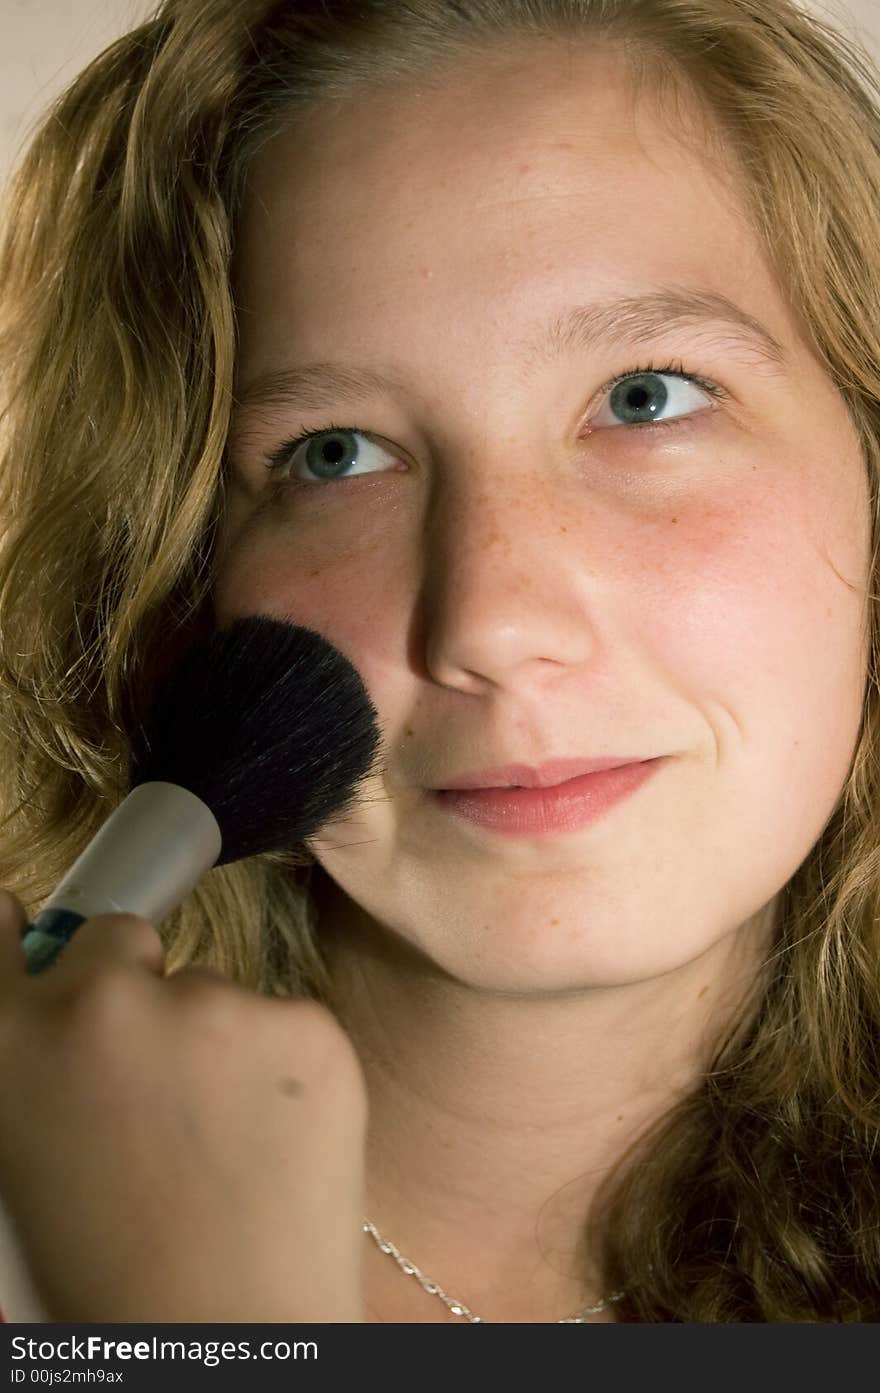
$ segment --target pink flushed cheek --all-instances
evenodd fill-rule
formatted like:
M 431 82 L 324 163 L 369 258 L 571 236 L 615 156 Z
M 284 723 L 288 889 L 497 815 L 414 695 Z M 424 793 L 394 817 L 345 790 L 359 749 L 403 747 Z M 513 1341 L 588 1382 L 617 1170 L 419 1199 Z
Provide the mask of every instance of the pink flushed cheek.
M 802 481 L 800 491 L 779 489 L 750 498 L 745 494 L 711 507 L 686 507 L 671 513 L 664 527 L 653 529 L 642 538 L 642 639 L 673 679 L 689 685 L 696 699 L 715 701 L 735 716 L 759 718 L 760 703 L 768 701 L 808 718 L 807 685 L 815 694 L 818 682 L 850 684 L 859 659 L 859 602 L 828 561 L 822 546 L 832 500 L 808 497 Z M 857 582 L 860 563 L 857 544 L 836 549 L 843 575 Z
M 390 638 L 382 635 L 383 626 L 394 624 L 393 560 L 379 541 L 347 547 L 343 544 L 329 547 L 258 522 L 239 531 L 220 560 L 213 595 L 214 611 L 219 624 L 243 614 L 262 613 L 282 617 L 321 633 L 343 650 L 352 661 Z

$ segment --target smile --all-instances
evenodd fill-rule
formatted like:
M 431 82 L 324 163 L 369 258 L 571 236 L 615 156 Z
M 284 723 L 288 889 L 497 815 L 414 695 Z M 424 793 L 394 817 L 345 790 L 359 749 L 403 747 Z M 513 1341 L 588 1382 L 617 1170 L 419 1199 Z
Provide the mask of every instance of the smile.
M 668 761 L 666 756 L 580 776 L 549 787 L 531 788 L 438 789 L 429 791 L 429 795 L 436 806 L 451 815 L 505 836 L 547 836 L 574 831 L 599 819 L 607 811 L 643 786 Z

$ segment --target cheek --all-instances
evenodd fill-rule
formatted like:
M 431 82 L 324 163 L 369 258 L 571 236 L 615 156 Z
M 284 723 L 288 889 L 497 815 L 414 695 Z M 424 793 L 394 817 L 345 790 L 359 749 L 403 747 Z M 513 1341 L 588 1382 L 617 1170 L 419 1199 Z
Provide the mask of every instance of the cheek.
M 781 780 L 792 795 L 801 792 L 823 826 L 848 772 L 860 724 L 867 672 L 865 589 L 870 546 L 867 497 L 858 489 L 829 488 L 805 469 L 777 476 L 769 487 L 749 492 L 740 486 L 732 497 L 715 496 L 710 506 L 683 507 L 653 541 L 643 574 L 651 576 L 645 607 L 644 641 L 686 700 L 699 708 L 714 733 L 720 759 L 732 744 L 756 794 L 762 780 L 769 797 L 778 794 Z
M 337 646 L 358 668 L 369 687 L 377 662 L 390 662 L 395 655 L 405 580 L 390 544 L 387 527 L 372 533 L 363 526 L 364 512 L 360 513 L 361 529 L 346 540 L 335 527 L 332 545 L 328 545 L 321 526 L 292 526 L 275 510 L 261 514 L 233 505 L 220 544 L 217 571 L 212 596 L 215 619 L 220 626 L 243 614 L 263 613 L 292 621 L 319 632 Z

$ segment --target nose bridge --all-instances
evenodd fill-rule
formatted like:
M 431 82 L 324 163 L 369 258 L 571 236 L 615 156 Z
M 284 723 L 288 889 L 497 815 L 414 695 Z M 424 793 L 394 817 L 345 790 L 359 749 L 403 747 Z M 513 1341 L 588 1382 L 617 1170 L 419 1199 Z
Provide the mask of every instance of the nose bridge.
M 507 591 L 518 590 L 524 581 L 540 584 L 539 568 L 547 565 L 554 549 L 565 543 L 567 506 L 560 478 L 553 478 L 553 466 L 524 465 L 515 444 L 506 451 L 495 445 L 491 464 L 484 455 L 469 471 L 466 466 L 449 473 L 436 487 L 426 522 L 426 565 L 437 573 L 425 578 L 462 591 L 459 600 L 488 594 L 496 585 Z
M 454 550 L 460 563 L 466 565 L 496 562 L 518 566 L 518 556 L 525 556 L 532 546 L 539 545 L 541 538 L 552 524 L 549 516 L 554 489 L 550 478 L 539 481 L 509 463 L 490 472 L 486 470 L 474 471 L 473 480 L 458 481 L 447 489 L 444 499 L 437 506 L 438 527 L 445 533 L 446 546 Z M 448 515 L 439 523 L 440 511 Z
M 583 605 L 583 577 L 588 557 L 578 558 L 579 530 L 567 501 L 568 491 L 550 463 L 543 469 L 523 459 L 521 450 L 511 449 L 506 460 L 495 445 L 491 464 L 484 458 L 472 470 L 458 469 L 436 486 L 426 519 L 422 568 L 427 661 L 436 679 L 448 685 L 471 685 L 476 676 L 499 684 L 531 659 L 565 664 L 582 662 L 590 646 L 589 619 Z

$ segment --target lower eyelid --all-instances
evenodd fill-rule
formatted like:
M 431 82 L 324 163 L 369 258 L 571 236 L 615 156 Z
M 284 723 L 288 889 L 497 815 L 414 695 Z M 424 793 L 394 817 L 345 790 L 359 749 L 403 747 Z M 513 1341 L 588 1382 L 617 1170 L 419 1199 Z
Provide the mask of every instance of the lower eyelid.
M 673 427 L 681 429 L 696 426 L 708 416 L 714 416 L 719 409 L 717 402 L 709 402 L 703 406 L 663 420 L 654 420 L 643 422 L 637 422 L 628 424 L 621 422 L 613 427 L 599 427 L 599 429 L 625 433 L 657 431 Z

